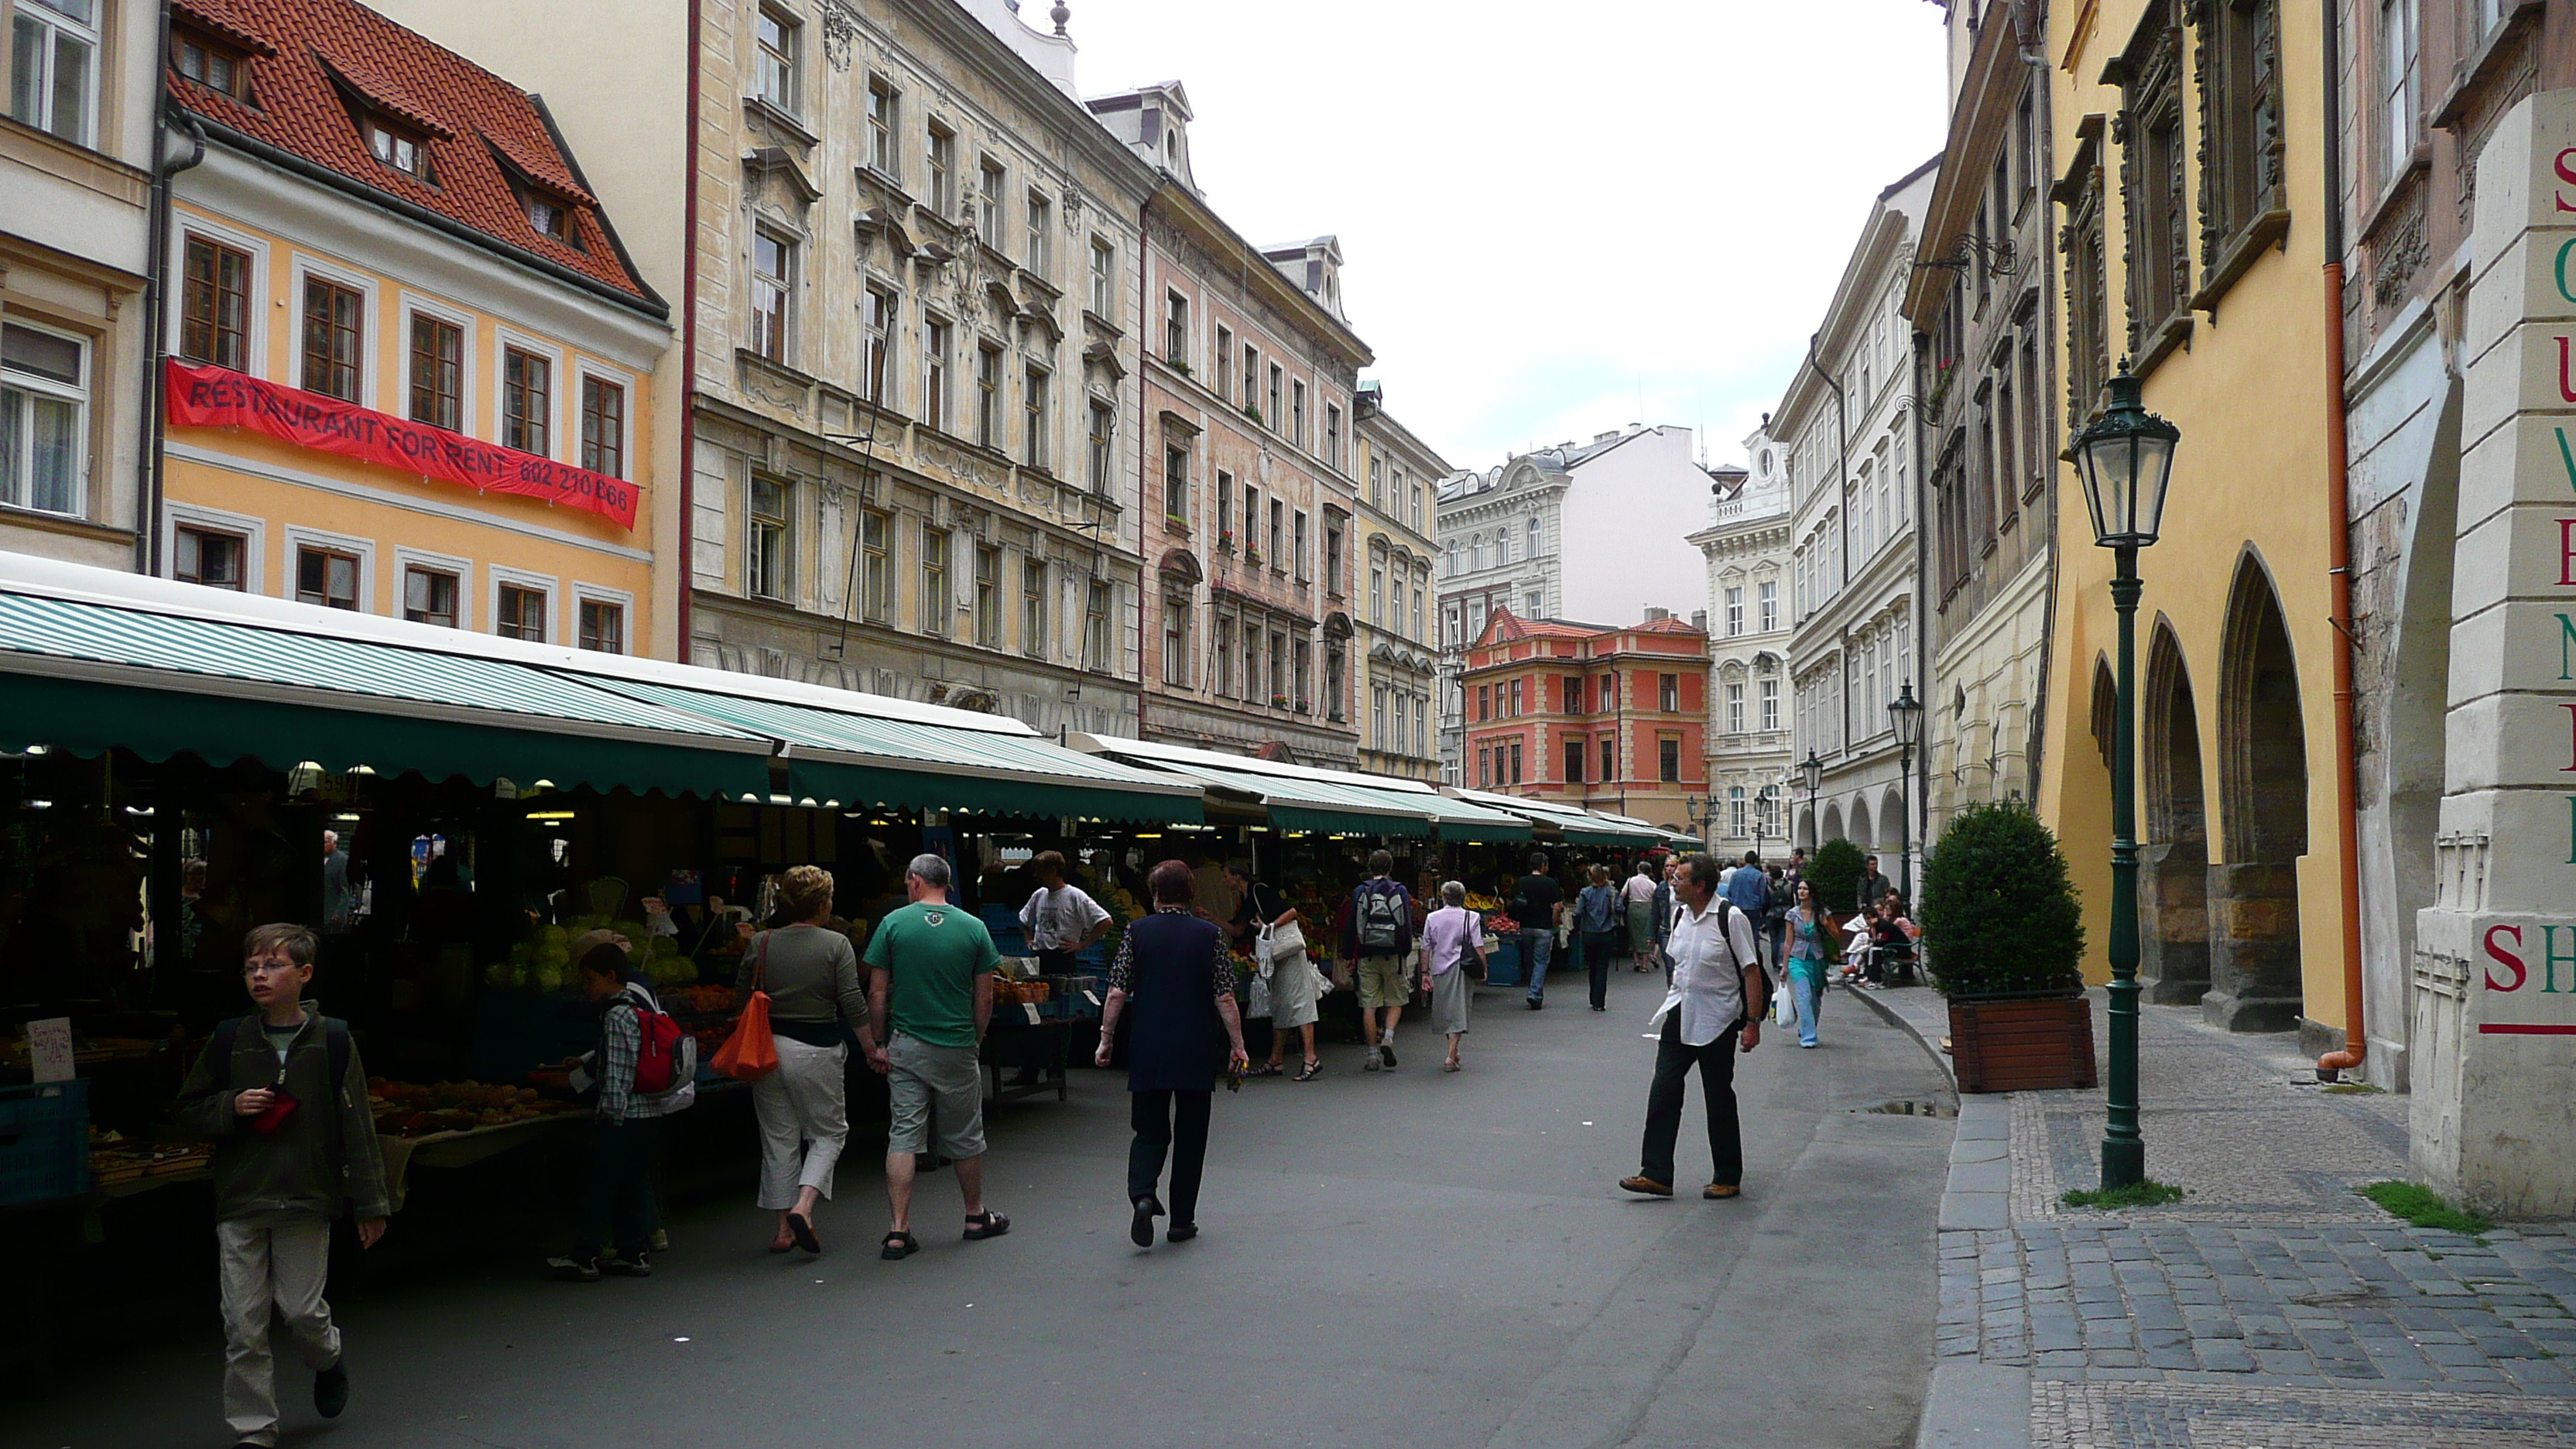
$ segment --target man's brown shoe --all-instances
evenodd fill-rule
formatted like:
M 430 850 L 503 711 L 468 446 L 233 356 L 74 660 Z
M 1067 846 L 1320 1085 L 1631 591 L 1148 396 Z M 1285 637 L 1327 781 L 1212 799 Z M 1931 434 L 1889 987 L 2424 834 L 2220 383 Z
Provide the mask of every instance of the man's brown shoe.
M 1711 1183 L 1703 1189 L 1704 1199 L 1725 1199 L 1739 1196 L 1741 1189 L 1736 1185 Z
M 1642 1175 L 1635 1175 L 1621 1180 L 1618 1185 L 1622 1190 L 1641 1195 L 1670 1198 L 1674 1193 L 1669 1185 L 1656 1182 Z

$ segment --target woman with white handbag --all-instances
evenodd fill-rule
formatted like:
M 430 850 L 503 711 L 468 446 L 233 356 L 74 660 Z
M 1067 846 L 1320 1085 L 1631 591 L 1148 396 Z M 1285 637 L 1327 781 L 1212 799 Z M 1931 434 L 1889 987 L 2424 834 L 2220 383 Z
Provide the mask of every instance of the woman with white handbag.
M 1236 918 L 1237 930 L 1249 934 L 1255 971 L 1267 983 L 1272 1031 L 1268 1061 L 1255 1065 L 1249 1076 L 1285 1075 L 1284 1056 L 1290 1034 L 1300 1035 L 1304 1059 L 1293 1080 L 1310 1081 L 1321 1071 L 1315 1044 L 1315 1026 L 1319 1019 L 1320 979 L 1308 956 L 1298 914 L 1272 887 L 1254 880 L 1248 862 L 1229 862 L 1225 873 L 1242 900 Z

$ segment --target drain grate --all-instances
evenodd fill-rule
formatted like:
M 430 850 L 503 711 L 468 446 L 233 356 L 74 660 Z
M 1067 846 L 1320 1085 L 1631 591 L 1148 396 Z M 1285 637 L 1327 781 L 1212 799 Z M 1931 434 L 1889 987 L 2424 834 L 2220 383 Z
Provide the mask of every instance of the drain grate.
M 1856 1110 L 1867 1114 L 1954 1118 L 1958 1115 L 1956 1107 L 1948 1104 L 1910 1099 L 1896 1099 Z

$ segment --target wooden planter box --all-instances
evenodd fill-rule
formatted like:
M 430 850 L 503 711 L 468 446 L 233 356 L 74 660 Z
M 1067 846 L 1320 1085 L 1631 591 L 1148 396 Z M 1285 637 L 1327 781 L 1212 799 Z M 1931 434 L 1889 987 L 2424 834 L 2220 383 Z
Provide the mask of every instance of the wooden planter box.
M 1948 1004 L 1954 1066 L 1962 1093 L 2095 1087 L 2097 1080 L 2089 1000 L 2080 996 L 2040 999 L 2002 1000 L 1952 999 Z

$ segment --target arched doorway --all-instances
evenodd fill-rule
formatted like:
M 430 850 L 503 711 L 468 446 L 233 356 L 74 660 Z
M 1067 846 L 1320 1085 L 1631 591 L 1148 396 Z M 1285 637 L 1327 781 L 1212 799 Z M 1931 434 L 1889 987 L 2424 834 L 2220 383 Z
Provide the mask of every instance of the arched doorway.
M 2307 761 L 2297 665 L 2276 592 L 2258 557 L 2249 550 L 2236 571 L 2222 639 L 2218 737 L 2225 861 L 2208 869 L 2211 988 L 2201 1001 L 2206 1020 L 2234 1031 L 2277 1031 L 2295 1028 L 2302 1008 L 2297 860 L 2307 852 Z
M 2147 1002 L 2169 1005 L 2197 1004 L 2210 987 L 2207 817 L 2196 706 L 2187 667 L 2174 629 L 2159 617 L 2150 643 L 2144 700 L 2142 756 L 2145 812 L 2138 893 L 2141 945 L 2140 974 Z
M 1851 804 L 1847 827 L 1847 838 L 1865 853 L 1873 852 L 1876 848 L 1870 812 L 1865 798 L 1856 797 Z
M 1840 802 L 1827 803 L 1824 809 L 1821 839 L 1826 841 L 1845 838 Z

